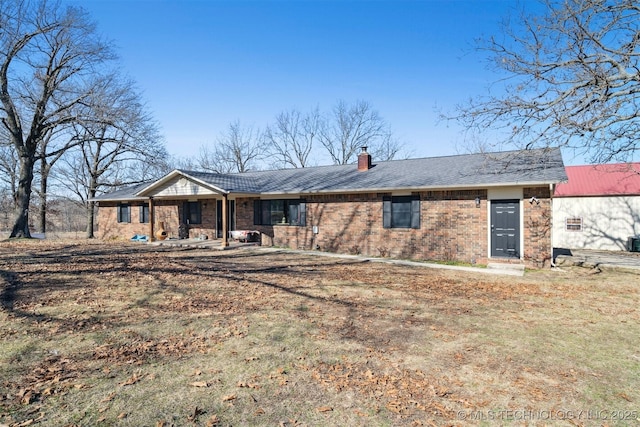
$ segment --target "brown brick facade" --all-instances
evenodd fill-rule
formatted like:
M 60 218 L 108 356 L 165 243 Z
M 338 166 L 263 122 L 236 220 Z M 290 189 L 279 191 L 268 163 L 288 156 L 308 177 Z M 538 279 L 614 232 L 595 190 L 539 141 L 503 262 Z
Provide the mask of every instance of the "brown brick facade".
M 548 187 L 523 188 L 524 212 L 523 211 L 524 224 L 524 240 L 525 244 L 524 259 L 526 263 L 537 267 L 541 267 L 550 265 L 552 256 L 551 251 L 551 237 L 552 223 L 550 191 Z
M 424 191 L 414 194 L 420 197 L 420 229 L 383 228 L 383 198 L 391 193 L 312 195 L 306 196 L 306 226 L 275 225 L 271 226 L 254 225 L 253 198 L 236 198 L 236 229 L 257 230 L 262 232 L 262 245 L 351 254 L 425 260 L 455 261 L 484 264 L 489 261 L 487 190 L 459 190 L 455 191 Z M 547 186 L 523 189 L 523 259 L 527 265 L 540 267 L 549 261 L 551 248 L 551 210 L 550 191 Z M 139 224 L 138 204 L 131 204 L 131 223 L 117 223 L 116 203 L 101 202 L 98 216 L 98 237 L 107 238 L 119 237 L 127 239 L 136 234 L 149 234 L 149 224 Z M 182 201 L 157 201 L 154 206 L 155 230 L 162 221 L 169 237 L 177 238 L 182 211 Z M 194 238 L 205 235 L 210 239 L 216 237 L 216 200 L 202 200 L 202 225 L 191 225 L 189 237 Z M 477 196 L 480 200 L 480 206 L 475 205 Z M 532 196 L 538 201 L 529 203 Z M 318 232 L 314 234 L 314 225 Z
M 253 198 L 246 203 L 238 203 L 237 222 L 239 229 L 256 229 L 262 232 L 262 244 L 302 249 L 317 249 L 331 252 L 411 259 L 454 261 L 485 264 L 489 261 L 488 252 L 488 211 L 486 190 L 464 190 L 460 191 L 419 191 L 421 221 L 419 229 L 384 229 L 382 221 L 382 204 L 385 193 L 338 195 L 318 195 L 305 197 L 307 214 L 305 227 L 283 225 L 265 226 L 253 226 Z M 525 263 L 532 266 L 541 266 L 549 259 L 551 246 L 550 229 L 551 206 L 548 188 L 524 188 L 524 226 L 523 235 Z M 540 203 L 529 204 L 528 200 L 535 195 Z M 475 198 L 480 197 L 480 207 L 476 206 Z M 313 225 L 318 226 L 318 234 L 313 233 Z
M 137 234 L 142 235 L 148 235 L 149 231 L 149 223 L 140 223 L 139 218 L 139 210 L 143 203 L 139 202 L 130 202 L 130 222 L 119 223 L 117 220 L 117 207 L 120 203 L 110 202 L 100 202 L 96 220 L 97 229 L 96 236 L 103 239 L 128 239 Z
M 143 202 L 131 202 L 131 223 L 117 223 L 117 209 L 118 203 L 112 202 L 101 202 L 98 210 L 97 223 L 98 228 L 97 237 L 107 239 L 121 238 L 128 239 L 137 234 L 149 235 L 151 225 L 139 222 L 139 210 Z M 183 214 L 183 201 L 154 201 L 154 232 L 156 234 L 162 222 L 168 238 L 179 238 L 179 228 Z M 194 238 L 205 236 L 210 239 L 215 238 L 216 228 L 216 200 L 201 200 L 201 211 L 202 223 L 189 225 L 189 237 Z

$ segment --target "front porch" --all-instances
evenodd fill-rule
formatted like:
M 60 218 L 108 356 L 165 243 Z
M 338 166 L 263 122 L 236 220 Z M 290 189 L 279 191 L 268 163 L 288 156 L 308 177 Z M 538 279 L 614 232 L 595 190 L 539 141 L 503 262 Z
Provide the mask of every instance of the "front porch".
M 225 243 L 222 239 L 207 239 L 191 238 L 189 239 L 175 239 L 157 240 L 148 242 L 149 245 L 162 246 L 205 249 L 214 250 L 228 250 L 251 246 L 260 246 L 260 242 L 243 242 L 230 239 Z

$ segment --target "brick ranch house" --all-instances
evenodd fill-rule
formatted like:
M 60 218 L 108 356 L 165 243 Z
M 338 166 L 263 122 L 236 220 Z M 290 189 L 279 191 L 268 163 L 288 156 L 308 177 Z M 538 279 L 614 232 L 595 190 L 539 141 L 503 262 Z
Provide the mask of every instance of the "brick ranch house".
M 143 234 L 151 237 L 220 239 L 222 247 L 228 245 L 228 230 L 258 230 L 261 244 L 300 249 L 411 259 L 451 261 L 482 264 L 499 261 L 521 263 L 532 266 L 544 266 L 552 257 L 552 198 L 555 185 L 567 179 L 560 150 L 556 148 L 375 162 L 364 147 L 356 165 L 326 166 L 229 174 L 221 174 L 176 170 L 153 182 L 98 196 L 98 236 L 102 238 L 127 238 Z

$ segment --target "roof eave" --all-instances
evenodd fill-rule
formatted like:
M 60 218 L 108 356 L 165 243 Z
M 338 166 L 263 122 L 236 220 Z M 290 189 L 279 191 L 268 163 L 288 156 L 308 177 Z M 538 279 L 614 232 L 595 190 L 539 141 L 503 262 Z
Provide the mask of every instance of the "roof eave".
M 148 199 L 145 197 L 140 197 L 133 196 L 129 197 L 125 197 L 105 198 L 99 197 L 91 199 L 89 199 L 89 202 L 97 202 L 95 203 L 104 202 L 112 202 L 139 201 L 145 201 Z

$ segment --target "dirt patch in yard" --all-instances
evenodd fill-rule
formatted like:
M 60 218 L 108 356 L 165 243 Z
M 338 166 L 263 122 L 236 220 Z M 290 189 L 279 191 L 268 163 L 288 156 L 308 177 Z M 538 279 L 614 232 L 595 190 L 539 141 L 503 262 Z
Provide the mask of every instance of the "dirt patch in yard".
M 0 244 L 0 425 L 464 425 L 496 422 L 500 424 L 632 425 L 637 422 L 640 397 L 640 355 L 636 343 L 640 332 L 640 275 L 610 271 L 596 273 L 580 268 L 528 272 L 523 278 L 493 276 L 305 255 L 247 249 L 222 252 L 99 242 L 9 241 Z

